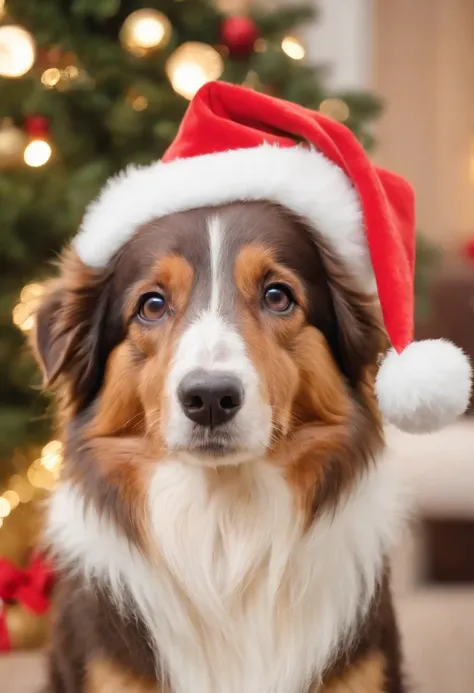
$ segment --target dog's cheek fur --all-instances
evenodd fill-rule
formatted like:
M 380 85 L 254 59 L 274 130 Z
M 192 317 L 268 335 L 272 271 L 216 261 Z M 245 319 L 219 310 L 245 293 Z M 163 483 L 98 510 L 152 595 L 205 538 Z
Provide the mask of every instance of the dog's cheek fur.
M 136 358 L 132 345 L 128 342 L 123 342 L 114 349 L 108 358 L 101 390 L 93 417 L 87 428 L 87 435 L 91 437 L 95 436 L 99 437 L 122 434 L 131 435 L 141 435 L 144 430 L 144 415 L 143 406 L 138 393 L 141 364 Z
M 293 403 L 293 409 L 295 421 L 301 424 L 308 423 L 320 423 L 328 425 L 340 424 L 347 420 L 350 409 L 350 396 L 343 377 L 338 369 L 330 350 L 323 335 L 314 327 L 306 325 L 295 340 L 292 346 L 292 355 L 299 374 L 299 389 Z
M 155 354 L 147 358 L 141 369 L 139 381 L 139 392 L 145 415 L 146 429 L 149 437 L 157 452 L 163 449 L 164 443 L 164 435 L 167 424 L 167 410 L 168 412 L 166 385 L 168 375 L 179 337 L 179 331 L 170 327 L 161 338 Z
M 255 320 L 248 314 L 240 315 L 239 326 L 251 360 L 256 371 L 259 375 L 262 400 L 270 404 L 272 411 L 273 438 L 278 439 L 287 433 L 291 424 L 292 408 L 292 401 L 297 391 L 299 375 L 294 362 L 287 352 L 278 341 L 274 339 L 272 334 L 259 326 Z

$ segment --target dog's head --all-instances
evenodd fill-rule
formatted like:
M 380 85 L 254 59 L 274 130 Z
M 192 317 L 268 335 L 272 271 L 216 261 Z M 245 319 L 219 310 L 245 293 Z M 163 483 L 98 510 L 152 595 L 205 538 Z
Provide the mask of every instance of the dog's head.
M 340 260 L 304 222 L 280 207 L 263 201 L 180 212 L 145 225 L 128 241 L 103 270 L 86 267 L 71 250 L 63 257 L 60 277 L 52 285 L 37 315 L 36 351 L 48 384 L 58 385 L 62 417 L 79 423 L 86 437 L 141 437 L 153 457 L 174 453 L 194 463 L 208 465 L 237 464 L 266 456 L 278 459 L 298 456 L 306 446 L 328 448 L 337 439 L 340 445 L 353 445 L 354 430 L 367 440 L 379 426 L 373 388 L 373 376 L 383 337 L 372 298 L 362 294 Z

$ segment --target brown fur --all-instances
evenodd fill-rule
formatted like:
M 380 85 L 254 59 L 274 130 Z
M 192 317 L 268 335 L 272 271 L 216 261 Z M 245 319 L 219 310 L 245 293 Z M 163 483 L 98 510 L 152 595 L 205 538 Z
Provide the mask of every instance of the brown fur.
M 132 675 L 117 663 L 113 663 L 105 659 L 97 659 L 88 664 L 86 678 L 85 693 L 164 693 L 164 689 L 158 688 L 155 681 L 146 679 Z
M 102 271 L 89 269 L 69 250 L 61 261 L 61 276 L 51 284 L 37 317 L 34 348 L 45 375 L 45 383 L 58 391 L 60 430 L 65 443 L 65 476 L 81 488 L 83 496 L 111 518 L 142 551 L 150 552 L 146 497 L 148 481 L 166 449 L 162 432 L 168 415 L 164 383 L 179 337 L 207 298 L 208 259 L 204 245 L 208 209 L 200 209 L 158 220 L 140 230 Z M 381 423 L 374 393 L 374 375 L 378 355 L 386 343 L 375 307 L 322 239 L 315 241 L 303 222 L 275 205 L 248 203 L 227 206 L 219 210 L 233 234 L 228 250 L 229 272 L 225 298 L 260 378 L 262 392 L 273 411 L 273 433 L 269 458 L 284 470 L 309 527 L 322 508 L 336 508 L 342 493 L 353 485 L 383 446 Z M 154 663 L 145 628 L 133 611 L 122 615 L 105 595 L 65 576 L 62 585 L 51 675 L 54 693 L 112 693 L 111 684 L 141 693 L 153 690 Z M 388 583 L 384 583 L 381 600 L 375 600 L 367 622 L 360 622 L 360 640 L 341 655 L 327 676 L 322 693 L 359 693 L 403 693 L 395 622 L 392 615 Z M 298 304 L 290 316 L 282 317 L 262 313 L 260 295 L 267 281 L 283 281 L 292 287 Z M 159 326 L 142 324 L 133 318 L 140 295 L 160 287 L 173 304 L 171 316 Z M 77 637 L 86 628 L 90 638 Z
M 322 688 L 321 693 L 383 693 L 386 689 L 386 681 L 385 670 L 386 664 L 384 655 L 380 652 L 375 652 L 369 654 L 363 659 L 347 669 L 342 677 Z

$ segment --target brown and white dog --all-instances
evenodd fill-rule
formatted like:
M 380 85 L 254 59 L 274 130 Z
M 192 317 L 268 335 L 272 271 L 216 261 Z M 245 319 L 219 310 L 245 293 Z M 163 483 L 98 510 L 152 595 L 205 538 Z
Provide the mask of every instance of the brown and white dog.
M 70 249 L 62 256 L 59 278 L 52 283 L 37 316 L 35 348 L 48 385 L 56 387 L 65 453 L 62 481 L 51 502 L 47 531 L 60 571 L 51 660 L 51 690 L 61 693 L 403 693 L 398 637 L 391 601 L 388 555 L 400 522 L 400 491 L 396 473 L 381 455 L 385 444 L 374 388 L 378 356 L 386 347 L 386 338 L 373 296 L 365 295 L 324 238 L 284 207 L 266 201 L 240 202 L 173 213 L 142 225 L 103 268 L 90 268 Z

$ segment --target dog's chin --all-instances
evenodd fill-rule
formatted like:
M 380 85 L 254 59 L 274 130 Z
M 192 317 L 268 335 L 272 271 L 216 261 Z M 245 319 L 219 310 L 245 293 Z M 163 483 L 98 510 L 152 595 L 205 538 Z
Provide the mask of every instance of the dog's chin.
M 189 463 L 212 467 L 229 466 L 234 466 L 247 463 L 257 458 L 262 451 L 253 450 L 243 444 L 238 438 L 231 435 L 226 432 L 206 433 L 204 435 L 198 432 L 193 435 L 187 442 L 176 447 L 175 450 L 179 455 L 181 459 Z

